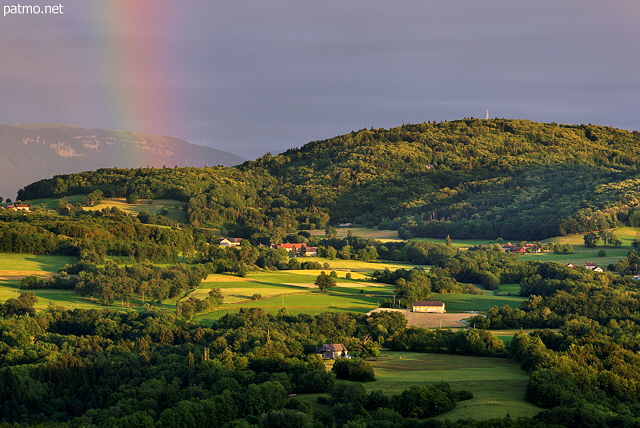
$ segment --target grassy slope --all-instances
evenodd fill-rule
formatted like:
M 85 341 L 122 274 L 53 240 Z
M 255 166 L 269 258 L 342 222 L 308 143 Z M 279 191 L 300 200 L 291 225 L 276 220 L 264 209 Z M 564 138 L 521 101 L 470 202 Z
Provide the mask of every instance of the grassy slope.
M 44 255 L 21 254 L 5 253 L 0 253 L 0 272 L 7 271 L 29 272 L 36 271 L 41 271 L 45 273 L 57 273 L 59 269 L 68 263 L 72 264 L 77 262 L 77 258 L 68 256 Z
M 349 231 L 351 231 L 353 235 L 365 238 L 371 238 L 385 242 L 386 241 L 401 241 L 396 230 L 379 230 L 376 228 L 352 227 L 338 227 L 336 230 L 338 239 L 347 237 Z M 325 237 L 325 230 L 310 230 L 309 233 L 316 236 Z
M 454 389 L 469 389 L 474 395 L 473 399 L 458 403 L 457 408 L 453 411 L 440 416 L 435 419 L 449 419 L 472 418 L 480 420 L 499 417 L 503 417 L 508 413 L 513 417 L 533 416 L 542 409 L 524 400 L 528 374 L 521 370 L 518 364 L 511 359 L 470 357 L 449 355 L 410 353 L 383 351 L 378 361 L 371 361 L 376 374 L 377 381 L 365 385 L 368 391 L 381 389 L 388 395 L 400 393 L 411 386 L 440 381 L 448 381 Z
M 166 217 L 174 220 L 180 223 L 187 223 L 186 215 L 182 209 L 183 202 L 167 199 L 162 199 L 152 200 L 150 205 L 148 199 L 140 199 L 137 204 L 127 204 L 125 198 L 114 198 L 112 199 L 105 199 L 98 205 L 91 207 L 85 207 L 84 209 L 89 211 L 94 210 L 100 210 L 107 208 L 115 207 L 127 213 L 136 215 L 145 210 L 151 213 L 159 214 L 163 208 L 167 208 L 169 212 Z M 44 203 L 48 210 L 54 210 L 59 200 L 56 198 L 41 198 L 29 201 L 31 206 L 39 206 Z M 67 196 L 67 202 L 74 205 L 82 201 L 86 194 L 77 194 L 79 195 Z

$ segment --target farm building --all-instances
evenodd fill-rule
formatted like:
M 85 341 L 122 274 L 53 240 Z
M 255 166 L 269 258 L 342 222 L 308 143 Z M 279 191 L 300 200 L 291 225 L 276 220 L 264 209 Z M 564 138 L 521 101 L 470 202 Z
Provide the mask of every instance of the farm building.
M 323 359 L 334 359 L 342 357 L 349 357 L 348 352 L 346 348 L 343 344 L 324 344 L 316 349 L 315 353 L 321 354 Z
M 241 238 L 223 238 L 218 241 L 218 245 L 223 246 L 239 246 L 242 240 Z
M 438 313 L 445 313 L 445 306 L 444 302 L 438 301 L 417 301 L 412 304 L 412 311 L 415 312 Z
M 305 245 L 301 243 L 283 243 L 285 244 L 272 245 L 272 248 L 277 249 L 284 248 L 287 252 L 292 253 L 290 252 L 295 252 L 294 254 L 298 255 L 298 257 L 301 253 L 301 249 L 306 246 Z
M 510 244 L 506 244 L 508 245 L 503 245 L 503 249 L 507 252 L 524 254 L 526 251 L 526 247 L 514 246 Z
M 313 257 L 317 256 L 317 247 L 306 247 L 305 249 L 305 253 L 304 255 L 308 257 Z

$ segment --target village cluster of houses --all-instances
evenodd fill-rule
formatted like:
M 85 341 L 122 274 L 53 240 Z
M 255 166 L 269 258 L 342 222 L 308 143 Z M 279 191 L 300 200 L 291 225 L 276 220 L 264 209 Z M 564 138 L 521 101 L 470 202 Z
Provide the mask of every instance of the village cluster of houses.
M 527 244 L 524 246 L 516 246 L 509 242 L 509 243 L 502 245 L 502 247 L 505 251 L 506 252 L 518 253 L 522 254 L 526 253 L 529 248 L 531 252 L 537 253 L 541 252 L 541 249 L 535 244 Z
M 592 262 L 586 262 L 588 263 L 584 263 L 584 267 L 587 269 L 602 273 L 604 270 L 600 267 L 597 266 L 596 263 Z M 568 262 L 567 267 L 572 268 L 574 268 L 574 265 Z
M 30 212 L 30 208 L 28 204 L 14 204 L 12 205 L 0 205 L 0 209 L 3 209 L 15 211 L 19 211 Z
M 282 248 L 291 254 L 293 252 L 297 257 L 304 256 L 309 257 L 313 257 L 317 256 L 317 247 L 308 247 L 301 243 L 287 243 L 283 244 L 275 244 L 271 245 L 271 248 L 276 249 Z M 224 238 L 217 241 L 219 246 L 239 246 L 242 240 L 241 238 Z

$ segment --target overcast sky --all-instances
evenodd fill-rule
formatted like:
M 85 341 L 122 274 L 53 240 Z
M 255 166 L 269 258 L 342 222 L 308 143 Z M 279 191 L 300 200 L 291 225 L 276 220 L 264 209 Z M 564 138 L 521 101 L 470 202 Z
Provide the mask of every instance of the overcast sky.
M 640 2 L 591 0 L 419 1 L 281 0 L 193 0 L 175 1 L 109 0 L 39 0 L 25 3 L 38 6 L 61 5 L 62 14 L 10 14 L 0 17 L 0 123 L 56 122 L 91 128 L 114 128 L 175 137 L 253 158 L 367 127 L 390 127 L 433 120 L 453 120 L 465 117 L 484 117 L 487 108 L 490 116 L 572 124 L 592 123 L 633 130 L 640 130 Z M 18 1 L 0 0 L 5 12 Z

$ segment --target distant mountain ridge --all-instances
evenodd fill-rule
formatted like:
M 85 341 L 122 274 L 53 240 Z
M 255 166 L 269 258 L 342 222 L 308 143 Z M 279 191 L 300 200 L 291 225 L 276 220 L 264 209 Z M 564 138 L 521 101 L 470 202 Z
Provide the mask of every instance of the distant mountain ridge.
M 158 136 L 120 130 L 98 129 L 91 130 L 71 125 L 44 123 L 30 124 L 0 125 L 0 196 L 14 199 L 19 189 L 35 181 L 61 174 L 67 174 L 107 167 L 132 168 L 148 166 L 152 167 L 173 166 L 191 166 L 198 167 L 218 165 L 230 166 L 239 164 L 247 160 L 239 156 L 212 148 L 201 146 L 168 136 Z

